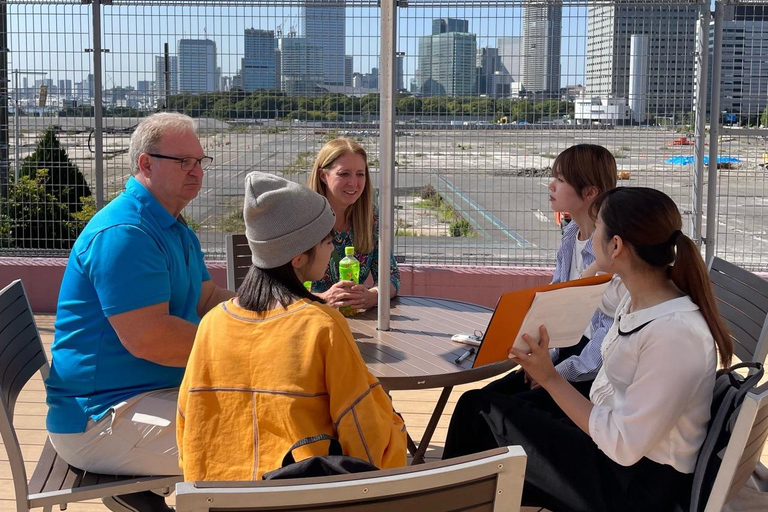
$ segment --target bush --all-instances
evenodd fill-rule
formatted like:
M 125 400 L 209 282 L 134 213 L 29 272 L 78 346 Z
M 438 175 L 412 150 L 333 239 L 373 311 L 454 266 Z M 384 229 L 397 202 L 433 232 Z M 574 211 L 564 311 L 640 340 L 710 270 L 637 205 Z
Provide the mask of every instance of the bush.
M 437 190 L 432 185 L 428 183 L 428 184 L 424 185 L 421 190 L 419 194 L 420 197 L 425 200 L 430 199 L 438 195 Z
M 28 177 L 34 180 L 39 172 L 43 169 L 47 170 L 47 177 L 43 182 L 47 192 L 56 198 L 61 204 L 67 208 L 69 213 L 74 213 L 82 210 L 82 203 L 80 198 L 91 197 L 91 192 L 85 178 L 78 168 L 69 158 L 65 150 L 61 147 L 60 142 L 53 127 L 49 127 L 40 139 L 34 152 L 23 160 L 20 177 Z
M 48 249 L 70 249 L 82 228 L 83 223 L 71 219 L 69 209 L 50 192 L 48 169 L 37 169 L 34 177 L 22 176 L 17 183 L 9 184 L 7 198 L 0 198 L 0 245 L 7 248 Z

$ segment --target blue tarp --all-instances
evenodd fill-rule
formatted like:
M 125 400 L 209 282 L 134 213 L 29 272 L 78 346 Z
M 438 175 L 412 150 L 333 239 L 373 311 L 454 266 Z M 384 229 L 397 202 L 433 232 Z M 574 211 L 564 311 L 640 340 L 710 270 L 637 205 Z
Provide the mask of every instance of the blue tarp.
M 687 165 L 693 164 L 694 160 L 694 156 L 676 156 L 665 160 L 665 163 L 682 166 Z M 716 159 L 718 164 L 731 163 L 742 163 L 739 159 L 735 157 L 724 156 L 720 156 Z M 708 156 L 704 156 L 704 164 L 708 164 Z

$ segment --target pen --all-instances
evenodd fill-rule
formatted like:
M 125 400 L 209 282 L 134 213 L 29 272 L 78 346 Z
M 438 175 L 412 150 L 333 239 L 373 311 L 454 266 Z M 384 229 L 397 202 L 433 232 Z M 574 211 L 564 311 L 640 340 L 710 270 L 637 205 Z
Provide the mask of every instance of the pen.
M 455 364 L 460 364 L 470 356 L 475 353 L 475 349 L 476 348 L 472 347 L 457 358 L 454 360 Z

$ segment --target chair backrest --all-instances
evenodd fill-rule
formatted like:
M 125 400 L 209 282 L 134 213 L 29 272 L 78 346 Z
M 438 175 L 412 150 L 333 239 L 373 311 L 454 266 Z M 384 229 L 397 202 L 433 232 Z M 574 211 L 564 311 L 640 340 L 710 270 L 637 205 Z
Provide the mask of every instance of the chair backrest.
M 711 261 L 709 274 L 720 315 L 727 322 L 733 341 L 735 355 L 742 361 L 765 362 L 768 349 L 768 282 L 760 277 L 722 259 L 716 257 Z
M 726 448 L 719 471 L 713 485 L 706 507 L 704 512 L 720 512 L 727 501 L 741 489 L 751 475 L 760 459 L 763 448 L 768 437 L 768 381 L 747 394 L 743 402 L 733 429 L 730 441 Z
M 16 400 L 23 387 L 37 371 L 41 371 L 44 379 L 48 375 L 48 362 L 23 285 L 19 279 L 0 290 L 0 396 L 0 433 L 9 459 L 16 497 L 17 508 L 25 510 L 28 493 L 27 477 L 22 454 L 13 424 L 13 416 Z
M 304 511 L 310 508 L 314 512 L 348 509 L 358 512 L 407 512 L 496 511 L 510 512 L 519 510 L 527 455 L 520 446 L 501 448 L 454 459 L 403 468 L 365 473 L 293 480 L 253 482 L 188 482 L 177 484 L 176 508 L 180 512 L 207 512 L 213 509 L 222 512 L 230 510 L 261 512 L 272 511 Z
M 227 234 L 226 239 L 227 284 L 229 291 L 236 291 L 242 283 L 251 266 L 251 251 L 244 234 Z

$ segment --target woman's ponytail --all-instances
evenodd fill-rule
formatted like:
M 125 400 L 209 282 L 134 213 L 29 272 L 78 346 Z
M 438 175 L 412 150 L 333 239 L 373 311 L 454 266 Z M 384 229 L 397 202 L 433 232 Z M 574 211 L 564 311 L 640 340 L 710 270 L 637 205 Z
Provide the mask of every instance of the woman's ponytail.
M 668 270 L 670 278 L 679 289 L 688 295 L 698 306 L 707 323 L 716 344 L 722 367 L 730 366 L 733 350 L 732 342 L 728 331 L 717 310 L 716 302 L 707 270 L 698 248 L 689 237 L 682 235 L 677 237 L 675 244 L 676 252 L 674 263 Z
M 604 235 L 607 241 L 616 234 L 633 247 L 638 257 L 651 267 L 667 268 L 668 276 L 681 291 L 689 296 L 699 308 L 714 339 L 723 367 L 729 367 L 733 352 L 732 342 L 727 328 L 719 315 L 707 270 L 698 248 L 693 241 L 681 232 L 682 221 L 678 208 L 669 196 L 657 190 L 643 187 L 619 187 L 601 194 L 592 204 L 590 212 L 596 219 L 598 212 L 605 226 Z

